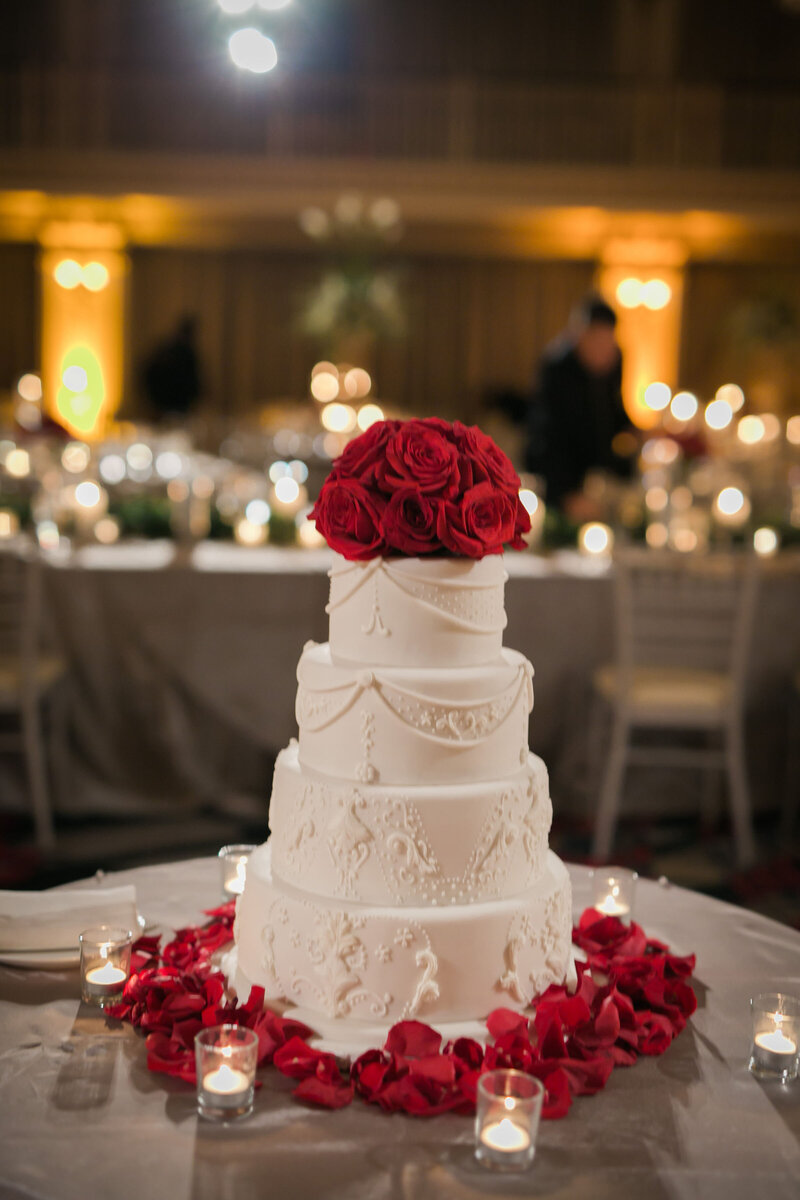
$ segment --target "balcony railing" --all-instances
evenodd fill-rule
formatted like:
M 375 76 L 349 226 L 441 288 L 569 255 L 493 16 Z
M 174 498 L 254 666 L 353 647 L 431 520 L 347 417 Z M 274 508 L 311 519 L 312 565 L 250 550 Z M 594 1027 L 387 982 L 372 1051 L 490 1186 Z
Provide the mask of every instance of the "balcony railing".
M 794 169 L 800 167 L 800 93 L 670 85 L 665 87 L 548 85 L 458 80 L 439 82 L 310 77 L 254 80 L 164 76 L 121 77 L 110 74 L 30 70 L 0 75 L 0 147 L 46 150 L 236 154 L 257 157 L 342 157 L 597 166 L 707 167 L 729 169 Z

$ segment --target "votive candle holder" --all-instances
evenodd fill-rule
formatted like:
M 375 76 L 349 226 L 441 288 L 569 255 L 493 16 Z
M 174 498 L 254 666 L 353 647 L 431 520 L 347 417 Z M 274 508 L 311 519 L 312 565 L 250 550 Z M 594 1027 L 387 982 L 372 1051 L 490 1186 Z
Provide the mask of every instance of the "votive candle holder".
M 256 848 L 255 845 L 237 844 L 223 846 L 218 852 L 221 868 L 223 893 L 226 899 L 236 898 L 243 892 L 245 884 L 248 859 Z
M 606 916 L 615 916 L 626 925 L 630 924 L 633 918 L 636 884 L 639 875 L 634 871 L 619 867 L 609 867 L 593 870 L 592 875 L 592 905 L 594 909 Z
M 101 925 L 84 930 L 79 936 L 81 991 L 82 999 L 85 1003 L 101 1007 L 118 1001 L 129 978 L 133 937 L 132 931 L 119 927 Z
M 489 1169 L 501 1172 L 523 1172 L 532 1166 L 536 1149 L 536 1141 L 545 1091 L 544 1085 L 537 1079 L 514 1069 L 497 1069 L 480 1076 L 477 1087 L 477 1103 L 475 1125 L 475 1157 L 482 1165 Z
M 257 1063 L 258 1038 L 255 1032 L 243 1026 L 228 1024 L 205 1029 L 196 1034 L 195 1041 L 198 1108 L 200 1115 L 211 1120 L 232 1121 L 249 1115 L 253 1108 L 255 1074 Z
M 775 1080 L 785 1083 L 796 1079 L 800 1070 L 800 1000 L 783 993 L 763 993 L 751 999 L 753 1038 L 749 1069 L 758 1078 Z

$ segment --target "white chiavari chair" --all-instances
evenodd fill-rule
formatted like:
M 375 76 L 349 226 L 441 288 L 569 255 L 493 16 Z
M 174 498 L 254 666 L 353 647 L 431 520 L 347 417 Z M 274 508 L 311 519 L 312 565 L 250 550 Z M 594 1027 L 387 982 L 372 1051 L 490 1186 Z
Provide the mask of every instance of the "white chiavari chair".
M 55 685 L 65 672 L 65 664 L 58 656 L 42 654 L 40 645 L 41 593 L 41 565 L 35 557 L 25 558 L 10 549 L 0 552 L 0 716 L 3 722 L 0 732 L 0 751 L 21 752 L 24 758 L 37 844 L 42 851 L 52 849 L 55 839 L 47 766 L 42 733 L 42 707 Z
M 732 554 L 699 556 L 632 550 L 615 555 L 616 662 L 598 669 L 592 681 L 596 692 L 612 705 L 613 719 L 609 752 L 596 815 L 593 853 L 605 860 L 611 853 L 627 767 L 631 763 L 699 768 L 726 772 L 738 864 L 745 867 L 755 859 L 755 847 L 744 748 L 745 681 L 757 585 L 756 565 L 749 556 Z M 640 736 L 658 730 L 671 730 L 670 745 L 641 743 Z M 705 735 L 705 745 L 679 745 L 679 735 L 683 733 L 696 743 L 699 732 Z

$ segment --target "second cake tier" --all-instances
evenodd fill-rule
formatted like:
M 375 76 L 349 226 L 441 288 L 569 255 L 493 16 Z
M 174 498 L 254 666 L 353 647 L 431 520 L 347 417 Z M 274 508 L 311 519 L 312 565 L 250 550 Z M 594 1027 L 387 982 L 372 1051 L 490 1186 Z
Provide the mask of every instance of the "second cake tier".
M 532 666 L 520 653 L 506 649 L 489 665 L 456 668 L 363 668 L 334 661 L 328 644 L 306 643 L 298 668 L 297 715 L 300 763 L 323 775 L 360 782 L 395 785 L 442 784 L 504 779 L 517 774 L 528 758 L 528 719 L 533 705 Z

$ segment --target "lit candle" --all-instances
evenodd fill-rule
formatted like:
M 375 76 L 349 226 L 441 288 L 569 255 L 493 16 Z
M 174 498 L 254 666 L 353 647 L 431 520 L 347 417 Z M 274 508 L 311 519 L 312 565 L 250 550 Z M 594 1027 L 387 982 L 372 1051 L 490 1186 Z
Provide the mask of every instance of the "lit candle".
M 614 895 L 609 895 L 595 905 L 596 909 L 605 915 L 614 916 L 624 919 L 629 917 L 630 913 L 630 909 L 628 905 L 616 899 Z
M 208 1073 L 203 1080 L 203 1089 L 207 1092 L 212 1093 L 217 1104 L 223 1106 L 227 1103 L 234 1105 L 241 1103 L 242 1094 L 246 1092 L 250 1085 L 247 1075 L 243 1072 L 224 1063 Z
M 243 858 L 236 863 L 235 868 L 236 872 L 235 877 L 229 879 L 225 885 L 225 890 L 232 895 L 239 895 L 243 892 L 245 884 L 247 859 Z
M 102 967 L 93 968 L 89 970 L 86 975 L 87 982 L 98 985 L 113 985 L 118 986 L 126 981 L 126 974 L 122 969 L 107 961 Z
M 790 1068 L 798 1052 L 798 1045 L 793 1039 L 785 1034 L 782 1029 L 783 1015 L 778 1013 L 770 1014 L 775 1027 L 770 1031 L 764 1031 L 757 1034 L 754 1039 L 753 1057 L 758 1067 L 770 1071 L 776 1071 L 781 1073 Z
M 247 867 L 248 859 L 256 847 L 249 845 L 231 845 L 220 848 L 219 855 L 222 871 L 222 886 L 224 896 L 229 899 L 240 896 L 243 892 L 246 884 Z
M 628 926 L 633 918 L 635 885 L 638 877 L 635 873 L 619 867 L 614 867 L 605 871 L 598 869 L 593 872 L 592 881 L 592 904 L 594 909 L 604 916 L 615 917 Z
M 499 1121 L 484 1127 L 480 1135 L 481 1141 L 491 1150 L 509 1153 L 517 1153 L 528 1150 L 530 1146 L 530 1138 L 528 1134 L 508 1117 L 504 1117 Z
M 129 977 L 132 934 L 129 930 L 108 926 L 101 926 L 82 931 L 79 939 L 81 952 L 80 968 L 81 972 L 81 993 L 83 1002 L 103 1008 L 104 1002 L 114 1000 L 120 996 Z

